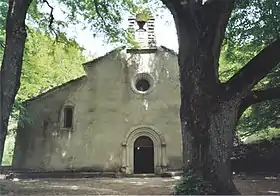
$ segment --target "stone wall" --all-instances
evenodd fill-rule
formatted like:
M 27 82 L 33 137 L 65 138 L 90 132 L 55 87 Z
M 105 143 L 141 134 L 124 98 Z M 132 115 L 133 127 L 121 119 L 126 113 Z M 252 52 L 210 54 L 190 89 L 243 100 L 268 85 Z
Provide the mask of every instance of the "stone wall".
M 161 135 L 166 143 L 166 165 L 169 170 L 176 170 L 181 168 L 181 141 L 179 115 L 180 97 L 180 92 L 178 73 L 177 56 L 159 47 L 159 49 L 148 54 L 128 54 L 124 51 L 120 53 L 112 53 L 96 61 L 85 64 L 86 76 L 47 93 L 27 103 L 27 114 L 32 122 L 26 124 L 18 130 L 13 168 L 26 168 L 36 170 L 63 170 L 72 168 L 87 168 L 100 171 L 119 171 L 123 164 L 122 159 L 124 155 L 122 145 L 128 135 L 137 127 L 146 127 Z M 148 93 L 139 93 L 133 88 L 137 75 L 142 72 L 147 73 L 151 78 L 152 85 Z M 62 110 L 64 106 L 72 106 L 74 110 L 72 129 L 62 128 Z

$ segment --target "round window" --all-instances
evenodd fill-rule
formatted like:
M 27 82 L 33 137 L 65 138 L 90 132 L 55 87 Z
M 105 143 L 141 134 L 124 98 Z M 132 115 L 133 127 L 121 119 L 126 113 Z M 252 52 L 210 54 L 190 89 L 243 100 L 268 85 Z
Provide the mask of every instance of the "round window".
M 138 79 L 136 82 L 136 85 L 135 86 L 138 91 L 142 91 L 143 92 L 147 91 L 150 87 L 151 86 L 149 81 L 143 78 L 142 79 Z
M 132 82 L 131 86 L 133 90 L 134 91 L 141 94 L 147 94 L 152 88 L 154 84 L 153 78 L 150 74 L 146 73 L 138 73 L 132 78 Z

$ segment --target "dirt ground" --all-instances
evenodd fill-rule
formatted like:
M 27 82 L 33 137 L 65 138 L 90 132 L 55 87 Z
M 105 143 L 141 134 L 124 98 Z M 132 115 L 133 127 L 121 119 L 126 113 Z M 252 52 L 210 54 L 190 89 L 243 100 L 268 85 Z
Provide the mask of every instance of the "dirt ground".
M 24 179 L 0 180 L 0 195 L 168 195 L 173 194 L 173 187 L 178 179 L 172 178 L 164 178 L 155 177 L 151 178 L 63 178 L 59 179 L 55 178 L 49 179 Z M 242 194 L 249 195 L 266 195 L 271 194 L 276 195 L 280 195 L 280 179 L 276 176 L 266 176 L 262 175 L 256 176 L 235 176 L 234 179 L 236 185 Z

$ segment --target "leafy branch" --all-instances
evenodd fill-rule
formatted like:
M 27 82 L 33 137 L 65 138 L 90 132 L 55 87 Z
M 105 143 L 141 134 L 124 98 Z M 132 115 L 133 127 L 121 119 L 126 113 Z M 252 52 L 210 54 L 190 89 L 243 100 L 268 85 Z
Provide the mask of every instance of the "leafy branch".
M 49 8 L 51 9 L 49 17 L 49 26 L 47 26 L 51 29 L 52 29 L 52 25 L 54 21 L 53 11 L 54 9 L 47 0 L 43 0 L 43 3 L 46 3 Z

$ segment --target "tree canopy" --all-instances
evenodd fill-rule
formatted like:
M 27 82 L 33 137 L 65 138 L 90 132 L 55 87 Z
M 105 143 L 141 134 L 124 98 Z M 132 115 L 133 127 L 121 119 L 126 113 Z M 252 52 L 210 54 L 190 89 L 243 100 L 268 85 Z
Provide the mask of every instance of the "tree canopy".
M 251 1 L 244 1 L 238 0 L 236 4 L 236 8 L 233 12 L 227 28 L 227 33 L 224 43 L 223 52 L 220 60 L 221 66 L 220 68 L 221 78 L 224 82 L 226 80 L 235 73 L 246 63 L 256 55 L 257 53 L 274 40 L 279 39 L 280 35 L 280 11 L 278 8 L 280 4 L 280 0 L 262 1 L 253 0 Z M 279 123 L 279 116 L 280 112 L 279 107 L 280 102 L 279 101 L 280 95 L 279 90 L 272 92 L 279 98 L 274 100 L 270 100 L 255 104 L 247 110 L 241 118 L 239 123 L 238 130 L 240 136 L 249 136 L 253 134 L 260 134 L 264 136 L 266 132 L 275 135 L 280 134 Z M 280 66 L 278 65 L 264 78 L 253 88 L 258 89 L 266 89 L 275 87 L 279 87 L 280 83 Z

